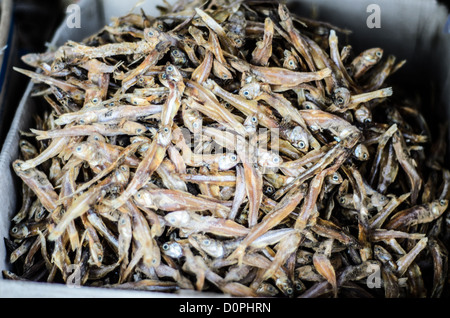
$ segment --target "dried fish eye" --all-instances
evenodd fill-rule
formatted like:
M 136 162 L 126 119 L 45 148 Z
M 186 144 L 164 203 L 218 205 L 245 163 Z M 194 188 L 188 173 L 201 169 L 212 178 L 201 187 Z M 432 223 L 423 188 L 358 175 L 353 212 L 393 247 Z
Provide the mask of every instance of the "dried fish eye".
M 18 232 L 18 228 L 17 227 L 13 227 L 11 230 L 12 233 L 16 234 Z
M 170 132 L 169 131 L 169 128 L 166 127 L 162 130 L 166 133 Z
M 180 52 L 177 50 L 173 50 L 172 53 L 172 55 L 176 57 L 180 56 Z
M 121 166 L 120 169 L 123 171 L 127 171 L 128 170 L 125 166 Z
M 125 219 L 121 219 L 120 223 L 123 225 L 127 223 L 126 222 Z
M 381 51 L 377 51 L 376 53 L 377 57 L 381 57 L 382 56 L 382 52 Z
M 166 75 L 164 72 L 161 76 L 161 78 L 165 80 L 166 79 Z
M 264 187 L 264 192 L 269 195 L 274 193 L 275 190 L 274 189 L 272 186 L 268 186 Z
M 202 244 L 203 242 L 203 245 L 209 246 L 211 243 L 211 241 L 207 239 L 203 240 Z
M 305 109 L 312 109 L 312 107 L 308 104 L 306 104 L 305 107 Z
M 366 123 L 370 123 L 373 121 L 369 118 L 367 118 L 363 121 Z
M 138 82 L 142 84 L 144 82 L 144 78 L 140 77 L 142 78 L 139 78 Z
M 258 121 L 257 117 L 254 116 L 251 118 L 252 122 L 256 123 Z
M 332 178 L 334 181 L 338 181 L 339 180 L 339 176 L 335 174 L 334 174 Z
M 168 243 L 164 243 L 162 246 L 162 249 L 166 251 L 169 250 L 170 247 Z
M 315 31 L 316 31 L 316 34 L 321 35 L 327 35 L 329 32 L 327 28 L 320 26 L 318 27 L 317 27 Z
M 177 221 L 175 217 L 171 216 L 173 217 L 171 217 L 168 219 L 169 223 L 173 223 L 171 224 L 176 223 L 176 221 Z
M 138 102 L 139 101 L 135 100 L 132 102 L 134 105 L 138 105 Z
M 344 103 L 344 99 L 342 97 L 338 97 L 340 98 L 337 98 L 337 102 L 339 106 L 340 105 Z
M 143 130 L 141 128 L 137 128 L 139 129 L 136 129 L 136 133 L 138 134 L 142 133 Z
M 300 141 L 298 144 L 299 148 L 301 149 L 305 148 L 306 145 L 305 144 L 303 141 Z
M 110 102 L 109 105 L 110 107 L 111 105 L 111 107 L 115 105 L 115 103 L 114 102 Z
M 280 158 L 277 156 L 276 156 L 271 160 L 276 164 L 280 162 Z
M 441 206 L 445 206 L 446 202 L 446 200 L 442 200 L 444 199 L 440 200 L 440 202 L 439 202 Z
M 343 197 L 342 196 L 339 200 L 341 204 L 344 204 L 346 201 L 347 200 Z
M 101 262 L 103 258 L 101 257 L 103 256 L 99 255 L 98 258 L 97 258 L 99 262 Z
M 99 102 L 99 99 L 97 98 L 93 98 L 92 100 L 92 104 L 93 103 L 95 104 Z
M 151 37 L 155 35 L 153 31 L 150 31 L 146 34 Z
M 243 92 L 244 97 L 245 96 L 249 96 L 250 95 L 249 90 L 248 92 L 247 90 Z
M 200 125 L 196 122 L 193 123 L 193 128 L 198 128 L 199 126 Z
M 287 288 L 286 291 L 287 294 L 289 295 L 293 294 L 293 289 L 291 288 Z
M 288 64 L 290 65 L 288 66 L 294 67 L 295 65 L 294 61 L 292 60 L 290 60 Z
M 167 69 L 167 71 L 172 72 L 173 70 L 173 66 L 168 66 Z
M 82 147 L 81 146 L 77 146 L 79 147 L 75 147 L 77 148 L 75 149 L 77 152 L 81 152 L 82 151 Z
M 237 160 L 237 156 L 235 155 L 231 155 L 231 157 L 230 157 L 232 161 L 236 161 Z

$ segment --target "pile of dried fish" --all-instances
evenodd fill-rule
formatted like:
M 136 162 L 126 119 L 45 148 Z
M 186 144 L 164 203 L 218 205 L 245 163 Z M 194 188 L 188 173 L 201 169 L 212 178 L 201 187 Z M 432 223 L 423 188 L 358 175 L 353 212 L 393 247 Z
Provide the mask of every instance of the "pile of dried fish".
M 142 11 L 114 19 L 112 23 L 81 43 L 70 41 L 52 53 L 25 55 L 23 60 L 40 71 L 18 70 L 36 81 L 36 94 L 47 101 L 50 111 L 38 113 L 36 129 L 22 133 L 21 158 L 12 164 L 17 175 L 23 180 L 22 207 L 12 219 L 11 238 L 6 240 L 14 270 L 2 272 L 8 278 L 94 286 L 173 292 L 182 289 L 224 293 L 236 296 L 319 297 L 440 297 L 448 284 L 447 272 L 449 223 L 445 219 L 449 195 L 450 173 L 444 166 L 445 134 L 433 140 L 418 105 L 398 99 L 385 81 L 405 63 L 384 55 L 380 47 L 354 54 L 350 45 L 339 44 L 337 35 L 349 32 L 329 24 L 297 16 L 276 1 L 245 1 L 213 0 L 203 5 L 199 0 L 183 0 L 160 8 L 160 17 L 149 17 Z

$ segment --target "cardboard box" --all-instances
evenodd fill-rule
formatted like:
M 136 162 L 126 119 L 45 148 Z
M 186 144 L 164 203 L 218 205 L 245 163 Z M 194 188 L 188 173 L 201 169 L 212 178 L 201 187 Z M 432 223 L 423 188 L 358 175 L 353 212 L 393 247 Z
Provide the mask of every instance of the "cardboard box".
M 300 0 L 290 2 L 291 10 L 305 17 L 313 17 L 354 31 L 346 40 L 352 44 L 356 52 L 376 46 L 382 47 L 386 54 L 395 54 L 399 60 L 408 59 L 406 66 L 396 75 L 411 91 L 420 93 L 429 90 L 431 85 L 436 89 L 435 106 L 425 109 L 431 120 L 448 118 L 450 109 L 450 30 L 445 29 L 449 13 L 445 7 L 432 0 Z M 32 126 L 32 113 L 36 111 L 36 101 L 29 96 L 33 85 L 29 83 L 15 116 L 0 156 L 0 201 L 2 205 L 0 216 L 0 237 L 9 237 L 10 220 L 20 206 L 20 181 L 11 170 L 11 164 L 18 156 L 19 130 L 26 131 Z M 63 285 L 14 281 L 7 281 L 0 277 L 0 297 L 175 297 L 179 297 L 175 294 L 116 290 L 89 287 L 71 288 Z M 98 1 L 84 0 L 79 3 L 81 10 L 81 29 L 71 28 L 64 22 L 57 31 L 51 44 L 56 47 L 61 45 L 68 39 L 79 41 L 100 29 L 113 16 L 119 16 L 127 13 L 132 2 L 110 0 Z M 367 23 L 372 12 L 369 7 L 375 4 L 380 10 L 380 28 L 370 28 Z M 1 241 L 0 246 L 0 270 L 10 268 L 4 245 Z M 148 15 L 158 15 L 154 7 L 164 1 L 146 1 L 144 9 Z M 196 293 L 183 293 L 185 297 L 201 296 Z

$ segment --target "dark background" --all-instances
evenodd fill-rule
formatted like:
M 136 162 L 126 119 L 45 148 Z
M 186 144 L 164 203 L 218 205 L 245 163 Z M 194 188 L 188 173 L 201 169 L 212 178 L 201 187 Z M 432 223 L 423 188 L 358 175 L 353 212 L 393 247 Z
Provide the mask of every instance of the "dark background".
M 51 41 L 53 34 L 58 26 L 62 22 L 65 12 L 65 8 L 67 4 L 60 0 L 15 0 L 13 3 L 13 15 L 10 32 L 11 32 L 13 39 L 10 49 L 10 57 L 6 67 L 8 68 L 4 88 L 5 92 L 4 101 L 0 106 L 0 146 L 2 145 L 9 129 L 13 116 L 27 85 L 23 76 L 12 70 L 13 66 L 24 68 L 30 68 L 21 61 L 20 57 L 27 53 L 36 52 L 44 52 L 46 49 L 46 43 Z

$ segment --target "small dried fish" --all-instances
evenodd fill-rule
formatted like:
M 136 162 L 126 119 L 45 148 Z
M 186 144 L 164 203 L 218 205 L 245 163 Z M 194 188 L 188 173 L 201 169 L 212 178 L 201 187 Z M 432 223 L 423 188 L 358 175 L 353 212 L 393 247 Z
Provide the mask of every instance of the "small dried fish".
M 36 97 L 48 105 L 39 109 L 31 133 L 23 131 L 19 143 L 19 157 L 11 165 L 22 184 L 21 204 L 11 219 L 10 239 L 4 238 L 13 272 L 3 271 L 5 279 L 39 281 L 160 292 L 177 292 L 181 289 L 220 293 L 241 297 L 439 297 L 448 295 L 449 192 L 450 174 L 445 161 L 445 125 L 435 139 L 419 104 L 404 95 L 390 76 L 404 65 L 378 47 L 355 53 L 350 43 L 344 46 L 340 36 L 349 32 L 336 26 L 297 15 L 276 1 L 235 1 L 215 0 L 209 2 L 178 0 L 171 4 L 164 2 L 159 17 L 149 17 L 142 11 L 113 19 L 112 23 L 82 42 L 69 41 L 51 53 L 27 54 L 21 58 L 37 72 L 14 68 L 40 86 Z

